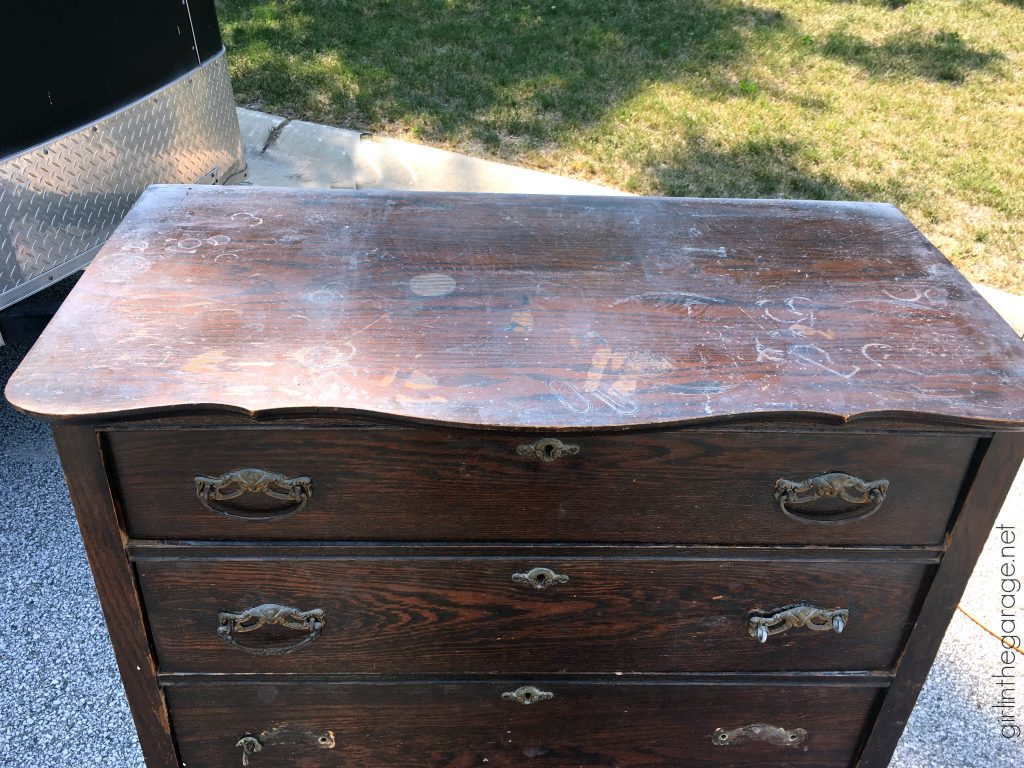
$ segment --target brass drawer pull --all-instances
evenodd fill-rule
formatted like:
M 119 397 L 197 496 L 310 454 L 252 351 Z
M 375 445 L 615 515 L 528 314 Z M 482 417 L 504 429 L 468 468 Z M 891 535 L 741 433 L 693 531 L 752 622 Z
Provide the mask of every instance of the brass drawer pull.
M 720 728 L 716 730 L 712 737 L 713 744 L 721 746 L 730 746 L 757 741 L 779 746 L 795 747 L 803 744 L 808 734 L 805 729 L 799 728 L 788 730 L 772 725 L 757 723 L 730 730 Z
M 215 477 L 199 475 L 195 477 L 196 494 L 203 506 L 222 515 L 250 520 L 279 519 L 300 512 L 312 496 L 312 480 L 307 476 L 288 478 L 283 475 L 256 468 L 245 468 Z M 289 506 L 276 510 L 245 509 L 230 505 L 223 505 L 214 503 L 235 499 L 247 493 L 260 493 L 273 499 L 292 502 Z
M 530 705 L 542 701 L 551 700 L 554 696 L 553 692 L 545 691 L 539 689 L 533 686 L 524 686 L 513 691 L 503 692 L 501 696 L 502 700 L 526 705 Z
M 875 513 L 884 502 L 890 481 L 884 479 L 868 481 L 840 472 L 830 472 L 802 481 L 792 481 L 780 478 L 776 481 L 774 497 L 783 513 L 801 522 L 824 523 L 838 523 L 862 520 Z M 836 498 L 854 505 L 849 509 L 837 512 L 819 513 L 808 511 L 796 511 L 790 506 L 799 506 L 826 498 Z
M 516 573 L 512 574 L 512 581 L 516 583 L 521 583 L 528 584 L 535 589 L 544 589 L 552 585 L 568 583 L 569 579 L 567 575 L 559 574 L 547 568 L 538 567 L 523 573 Z
M 748 620 L 748 633 L 760 643 L 765 643 L 770 636 L 782 633 L 792 628 L 805 627 L 814 631 L 833 631 L 841 634 L 849 621 L 849 609 L 824 609 L 808 604 L 800 604 L 779 610 L 772 615 L 752 614 Z
M 517 455 L 537 458 L 545 462 L 551 462 L 559 458 L 576 455 L 580 452 L 580 446 L 573 444 L 566 444 L 556 438 L 542 438 L 532 443 L 519 445 L 516 450 Z
M 264 604 L 238 613 L 224 612 L 219 614 L 218 634 L 224 642 L 233 647 L 251 654 L 265 656 L 291 653 L 309 644 L 319 637 L 324 625 L 324 611 L 318 608 L 307 611 L 301 611 L 295 608 L 273 604 Z M 294 644 L 282 647 L 274 646 L 242 645 L 236 640 L 235 635 L 253 632 L 265 626 L 273 625 L 304 632 L 305 636 Z
M 318 732 L 312 732 L 289 726 L 281 726 L 261 733 L 257 736 L 248 733 L 239 739 L 235 746 L 242 749 L 242 766 L 250 766 L 249 756 L 262 751 L 265 747 L 273 745 L 314 745 L 321 749 L 334 749 L 336 745 L 334 733 L 330 730 Z

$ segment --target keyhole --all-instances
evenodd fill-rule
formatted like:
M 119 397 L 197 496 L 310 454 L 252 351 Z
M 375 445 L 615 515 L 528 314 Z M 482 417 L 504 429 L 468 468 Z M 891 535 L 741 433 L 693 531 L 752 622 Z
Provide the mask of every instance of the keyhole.
M 537 574 L 535 578 L 538 583 L 544 583 L 546 576 L 544 573 L 539 573 L 541 574 Z
M 546 457 L 551 458 L 554 453 L 554 447 L 549 444 L 544 446 L 544 453 Z
M 525 692 L 523 695 L 524 702 L 528 704 L 533 702 L 532 701 L 533 695 L 531 692 Z

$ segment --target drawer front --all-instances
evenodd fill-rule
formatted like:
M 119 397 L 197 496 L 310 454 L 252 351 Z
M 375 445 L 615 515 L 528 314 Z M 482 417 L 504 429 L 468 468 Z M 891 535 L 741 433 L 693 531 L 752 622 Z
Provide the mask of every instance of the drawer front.
M 183 765 L 238 768 L 245 749 L 250 768 L 306 768 L 347 765 L 369 768 L 450 768 L 486 765 L 490 768 L 613 766 L 624 768 L 696 766 L 797 766 L 833 768 L 851 766 L 879 693 L 877 689 L 842 686 L 627 684 L 518 680 L 503 683 L 227 684 L 173 686 L 166 691 Z M 521 703 L 524 688 L 539 691 L 529 706 Z
M 637 434 L 561 436 L 560 443 L 536 443 L 538 436 L 421 429 L 280 430 L 112 431 L 107 438 L 130 536 L 142 539 L 201 539 L 697 543 L 720 544 L 940 544 L 976 444 L 972 436 L 664 432 Z M 789 498 L 786 514 L 775 497 L 778 480 L 790 481 Z M 857 490 L 856 481 L 889 481 L 882 498 L 878 487 Z M 243 469 L 261 470 L 272 475 L 234 474 Z
M 338 557 L 324 558 L 138 560 L 137 567 L 161 671 L 170 672 L 428 673 L 533 674 L 637 672 L 838 671 L 886 670 L 894 664 L 929 565 L 902 563 L 724 561 L 639 558 L 563 558 L 534 561 L 519 557 Z M 778 632 L 788 616 L 818 627 L 797 626 Z M 761 625 L 772 634 L 761 642 L 754 636 Z M 797 604 L 803 609 L 780 615 Z

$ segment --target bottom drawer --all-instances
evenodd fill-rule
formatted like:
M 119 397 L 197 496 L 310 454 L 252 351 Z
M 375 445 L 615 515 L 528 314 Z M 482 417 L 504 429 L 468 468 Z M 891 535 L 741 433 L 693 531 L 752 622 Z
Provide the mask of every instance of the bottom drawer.
M 306 768 L 328 766 L 435 768 L 505 767 L 654 766 L 811 766 L 832 768 L 851 765 L 880 693 L 877 688 L 847 685 L 719 684 L 664 682 L 611 683 L 522 680 L 513 682 L 220 683 L 170 686 L 167 693 L 182 764 L 203 767 Z

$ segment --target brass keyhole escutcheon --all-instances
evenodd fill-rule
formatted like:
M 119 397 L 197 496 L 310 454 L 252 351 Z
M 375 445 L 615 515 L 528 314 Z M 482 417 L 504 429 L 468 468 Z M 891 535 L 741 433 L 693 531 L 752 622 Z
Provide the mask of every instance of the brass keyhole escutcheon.
M 544 462 L 551 462 L 563 457 L 577 455 L 580 451 L 580 446 L 572 444 L 567 444 L 555 438 L 542 438 L 531 443 L 517 446 L 516 451 L 517 455 L 537 458 Z
M 538 567 L 522 573 L 514 573 L 511 580 L 515 583 L 527 584 L 536 589 L 541 590 L 553 585 L 568 583 L 569 577 L 563 574 L 559 574 L 548 568 Z
M 501 696 L 502 700 L 513 702 L 525 705 L 531 705 L 538 702 L 552 699 L 555 695 L 551 692 L 541 690 L 533 686 L 524 686 L 512 691 L 503 692 Z

